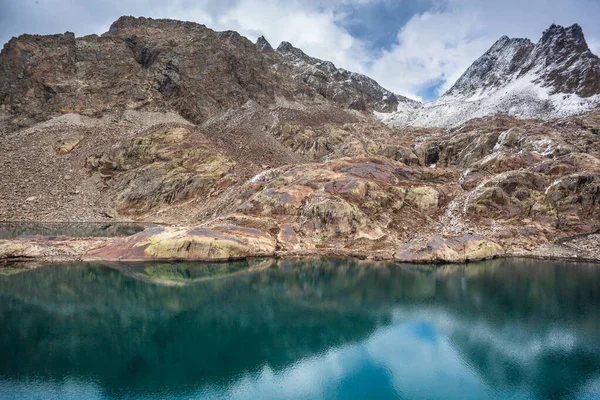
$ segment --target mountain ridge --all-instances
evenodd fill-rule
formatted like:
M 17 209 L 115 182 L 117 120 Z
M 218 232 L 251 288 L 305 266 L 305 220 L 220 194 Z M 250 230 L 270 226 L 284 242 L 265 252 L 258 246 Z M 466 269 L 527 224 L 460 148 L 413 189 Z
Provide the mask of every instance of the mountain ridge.
M 27 126 L 72 109 L 87 115 L 93 115 L 114 107 L 142 109 L 148 111 L 172 109 L 193 122 L 199 122 L 225 110 L 238 107 L 251 100 L 266 106 L 276 103 L 276 98 L 313 104 L 331 102 L 345 108 L 367 111 L 392 111 L 403 98 L 394 95 L 369 78 L 338 69 L 330 63 L 304 56 L 285 63 L 284 58 L 292 52 L 265 52 L 247 39 L 233 31 L 216 32 L 198 23 L 160 19 L 121 17 L 102 36 L 90 35 L 76 38 L 72 33 L 45 36 L 25 35 L 10 40 L 0 52 L 0 104 L 8 115 L 3 118 L 17 123 L 13 128 Z M 301 61 L 305 64 L 300 72 L 293 61 Z M 109 96 L 99 95 L 102 90 L 109 92 Z M 325 64 L 332 74 L 324 74 Z

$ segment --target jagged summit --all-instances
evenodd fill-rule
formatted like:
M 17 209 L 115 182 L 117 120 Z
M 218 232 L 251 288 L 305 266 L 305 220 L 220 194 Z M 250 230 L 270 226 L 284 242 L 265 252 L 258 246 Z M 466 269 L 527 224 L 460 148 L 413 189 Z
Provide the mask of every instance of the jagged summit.
M 394 93 L 382 87 L 373 79 L 365 75 L 349 71 L 342 68 L 337 68 L 334 63 L 309 56 L 305 52 L 284 40 L 277 48 L 277 52 L 282 55 L 285 64 L 303 72 L 299 76 L 303 81 L 308 82 L 316 86 L 320 92 L 344 102 L 350 102 L 350 108 L 364 110 L 368 104 L 376 104 L 377 111 L 390 112 L 402 107 L 413 108 L 420 103 Z
M 589 50 L 581 25 L 575 24 L 569 27 L 564 27 L 553 23 L 543 34 L 539 42 L 541 45 L 548 44 L 561 47 L 568 45 L 572 51 L 579 52 L 584 52 Z
M 256 42 L 256 46 L 260 52 L 270 52 L 274 51 L 274 50 L 270 44 L 266 39 L 264 36 L 260 36 L 257 40 Z
M 125 16 L 121 16 L 111 24 L 107 33 L 112 34 L 116 34 L 120 31 L 131 29 L 149 28 L 150 27 L 160 29 L 171 28 L 171 29 L 179 27 L 184 28 L 189 31 L 213 31 L 204 25 L 196 22 L 176 20 L 174 19 L 158 19 L 145 17 Z
M 580 26 L 576 24 L 566 28 L 561 26 L 553 25 L 545 31 L 542 37 L 531 53 L 529 60 L 529 64 L 524 66 L 524 71 L 533 71 L 540 76 L 535 83 L 550 89 L 551 93 L 574 93 L 582 97 L 589 97 L 600 93 L 600 59 L 590 51 Z
M 580 26 L 576 24 L 567 28 L 553 24 L 550 28 L 545 31 L 537 44 L 533 44 L 529 39 L 513 39 L 503 36 L 481 57 L 472 64 L 445 96 L 459 96 L 472 99 L 478 99 L 485 96 L 487 92 L 498 90 L 510 82 L 527 77 L 532 79 L 536 84 L 549 89 L 550 94 L 561 93 L 576 94 L 583 97 L 588 97 L 600 93 L 600 61 L 589 49 Z
M 277 48 L 277 52 L 278 51 L 282 53 L 290 53 L 294 54 L 298 56 L 306 57 L 306 54 L 299 49 L 293 46 L 290 42 L 286 41 L 282 41 Z
M 534 44 L 528 39 L 523 39 L 519 38 L 513 39 L 503 36 L 482 56 L 471 65 L 452 87 L 445 94 L 445 96 L 479 97 L 486 91 L 505 85 L 514 75 L 519 73 L 523 61 L 527 58 L 534 46 Z
M 341 71 L 331 62 L 322 60 L 309 56 L 303 51 L 299 48 L 295 47 L 290 43 L 286 41 L 280 43 L 277 49 L 277 51 L 281 54 L 288 60 L 293 62 L 298 61 L 296 62 L 305 63 L 317 67 L 318 69 L 327 73 L 335 73 Z

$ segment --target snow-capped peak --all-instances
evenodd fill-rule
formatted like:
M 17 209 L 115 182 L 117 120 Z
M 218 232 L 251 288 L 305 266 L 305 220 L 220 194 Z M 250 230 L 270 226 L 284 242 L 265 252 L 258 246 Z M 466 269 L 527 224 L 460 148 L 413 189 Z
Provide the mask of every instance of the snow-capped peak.
M 415 110 L 399 110 L 395 113 L 377 115 L 384 121 L 394 125 L 435 126 L 446 127 L 458 125 L 472 118 L 495 114 L 507 114 L 521 118 L 537 118 L 546 119 L 584 112 L 600 105 L 600 59 L 589 50 L 580 25 L 565 27 L 553 25 L 545 31 L 537 44 L 533 44 L 529 39 L 513 39 L 503 36 L 492 47 L 473 63 L 449 90 L 438 99 Z

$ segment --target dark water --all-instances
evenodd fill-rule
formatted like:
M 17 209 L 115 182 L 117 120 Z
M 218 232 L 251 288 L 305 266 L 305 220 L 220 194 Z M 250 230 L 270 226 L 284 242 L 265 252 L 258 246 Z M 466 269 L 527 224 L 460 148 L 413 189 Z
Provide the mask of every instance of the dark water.
M 338 260 L 312 259 L 219 264 L 85 265 L 57 266 L 23 271 L 16 265 L 0 274 L 0 399 L 92 398 L 327 399 L 600 399 L 600 266 L 532 261 L 498 261 L 460 266 L 432 268 Z
M 56 222 L 49 223 L 37 222 L 0 222 L 0 239 L 11 239 L 23 236 L 31 236 L 35 235 L 48 236 L 90 237 L 107 237 L 128 236 L 142 231 L 149 226 L 156 226 L 140 223 L 131 223 L 127 222 L 109 223 Z

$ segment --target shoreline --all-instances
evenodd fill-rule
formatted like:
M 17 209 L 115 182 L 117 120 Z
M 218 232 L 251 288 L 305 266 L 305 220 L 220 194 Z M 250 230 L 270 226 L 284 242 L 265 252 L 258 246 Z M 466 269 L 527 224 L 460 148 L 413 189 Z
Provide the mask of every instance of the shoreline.
M 335 258 L 351 258 L 367 261 L 422 265 L 463 264 L 494 259 L 506 259 L 515 258 L 551 261 L 580 262 L 600 264 L 600 253 L 594 257 L 566 244 L 571 240 L 590 237 L 600 243 L 600 235 L 597 231 L 591 234 L 579 235 L 572 238 L 565 238 L 539 246 L 533 250 L 509 249 L 502 254 L 488 257 L 477 257 L 456 260 L 436 257 L 426 259 L 416 254 L 414 258 L 397 258 L 394 250 L 366 251 L 328 248 L 301 250 L 278 250 L 271 252 L 261 252 L 229 257 L 132 257 L 106 257 L 90 255 L 90 252 L 113 245 L 125 237 L 74 238 L 70 237 L 42 237 L 38 236 L 12 239 L 0 239 L 0 269 L 9 264 L 40 264 L 44 265 L 81 262 L 89 263 L 100 262 L 133 263 L 164 262 L 228 262 L 260 258 L 308 258 L 312 257 Z

